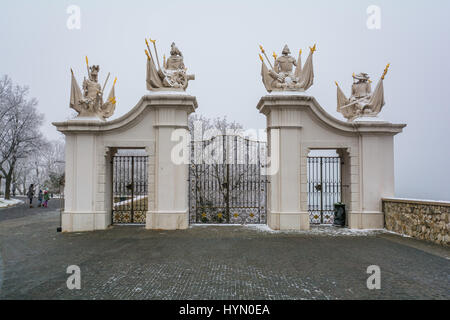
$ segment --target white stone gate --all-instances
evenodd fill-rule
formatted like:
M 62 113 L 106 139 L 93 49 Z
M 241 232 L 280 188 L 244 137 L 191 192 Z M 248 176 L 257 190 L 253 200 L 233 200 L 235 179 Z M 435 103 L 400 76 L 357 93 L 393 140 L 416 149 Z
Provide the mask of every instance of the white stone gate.
M 381 206 L 381 198 L 394 196 L 394 135 L 401 132 L 406 124 L 394 124 L 376 119 L 370 120 L 364 118 L 350 123 L 337 120 L 326 112 L 313 97 L 300 94 L 270 94 L 262 97 L 256 108 L 267 117 L 267 125 L 270 162 L 279 168 L 269 177 L 268 204 L 268 226 L 273 229 L 280 230 L 294 229 L 309 230 L 310 222 L 308 209 L 307 160 L 310 150 L 325 149 L 336 150 L 342 160 L 342 201 L 347 207 L 347 226 L 354 229 L 369 228 L 384 228 L 384 218 Z
M 65 207 L 62 216 L 62 231 L 84 231 L 106 229 L 112 222 L 112 158 L 119 149 L 144 149 L 148 159 L 148 209 L 145 220 L 147 229 L 182 229 L 188 227 L 188 164 L 175 164 L 171 158 L 172 147 L 179 142 L 170 140 L 175 129 L 188 129 L 187 124 L 188 115 L 197 109 L 197 102 L 195 96 L 180 94 L 155 94 L 143 96 L 134 108 L 120 118 L 107 122 L 81 116 L 65 122 L 52 123 L 66 136 L 66 164 Z

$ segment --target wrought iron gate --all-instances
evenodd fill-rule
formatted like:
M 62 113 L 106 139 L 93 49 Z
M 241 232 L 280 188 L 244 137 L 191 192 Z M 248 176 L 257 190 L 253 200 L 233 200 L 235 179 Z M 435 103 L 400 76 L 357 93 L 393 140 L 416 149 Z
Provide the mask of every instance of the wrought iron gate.
M 308 207 L 311 224 L 332 224 L 334 217 L 334 204 L 341 201 L 341 162 L 339 157 L 308 157 L 307 163 L 308 165 Z
M 113 167 L 113 199 L 112 212 L 113 224 L 144 224 L 146 219 L 146 214 L 148 206 L 148 156 L 114 156 L 112 161 Z
M 261 169 L 265 163 L 266 149 L 266 142 L 254 141 L 237 136 L 227 135 L 221 135 L 208 140 L 191 142 L 191 160 L 189 172 L 189 185 L 190 223 L 211 223 L 234 224 L 266 223 L 266 176 L 261 175 Z

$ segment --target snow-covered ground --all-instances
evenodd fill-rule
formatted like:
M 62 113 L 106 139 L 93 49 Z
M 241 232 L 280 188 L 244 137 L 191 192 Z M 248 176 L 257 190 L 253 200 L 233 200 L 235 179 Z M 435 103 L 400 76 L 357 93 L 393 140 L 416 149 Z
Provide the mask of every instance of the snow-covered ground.
M 305 231 L 291 230 L 282 230 L 284 231 L 270 229 L 267 225 L 263 224 L 249 224 L 243 225 L 235 224 L 237 225 L 223 224 L 195 224 L 190 227 L 223 226 L 240 226 L 254 230 L 259 232 L 277 234 L 298 234 L 313 235 L 336 236 L 364 236 L 377 234 L 382 233 L 395 233 L 384 229 L 351 229 L 339 227 L 335 227 L 331 225 L 315 226 L 311 226 L 309 230 Z
M 270 229 L 267 225 L 246 225 L 247 228 L 250 228 L 260 232 L 275 233 L 300 234 L 336 236 L 346 235 L 347 236 L 360 236 L 371 235 L 386 232 L 386 230 L 382 229 L 351 229 L 339 227 L 329 226 L 311 226 L 310 230 L 300 231 L 296 230 L 288 231 L 290 230 L 283 231 Z
M 0 198 L 0 208 L 4 208 L 13 206 L 19 204 L 24 202 L 21 200 L 15 199 L 5 200 L 4 198 Z

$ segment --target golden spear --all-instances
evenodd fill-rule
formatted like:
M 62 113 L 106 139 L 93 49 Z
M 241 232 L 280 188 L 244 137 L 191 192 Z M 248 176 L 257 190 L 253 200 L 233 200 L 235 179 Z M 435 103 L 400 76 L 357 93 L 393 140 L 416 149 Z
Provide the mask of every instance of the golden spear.
M 273 69 L 273 67 L 265 52 L 265 51 L 262 46 L 263 45 L 259 45 L 260 48 L 262 53 L 263 53 L 269 64 L 272 69 Z
M 147 50 L 145 50 L 145 54 L 147 55 L 149 61 L 150 59 L 151 61 L 151 58 Z
M 390 64 L 389 62 L 384 70 L 383 74 L 381 78 L 383 81 L 385 77 L 385 75 L 386 75 L 388 70 L 390 66 Z
M 313 47 L 310 47 L 311 54 L 312 52 L 313 54 L 316 50 L 316 45 L 315 43 Z
M 89 78 L 90 78 L 90 71 L 88 61 L 88 57 L 87 56 L 85 57 L 87 69 Z
M 160 69 L 161 71 L 161 69 L 160 65 L 157 51 L 156 44 L 155 45 L 156 40 L 151 40 L 153 39 L 149 38 L 152 43 L 153 43 L 156 57 L 159 70 Z
M 151 52 L 147 39 L 145 39 L 145 41 L 148 51 L 146 50 L 147 55 L 149 59 L 149 60 L 153 59 L 153 57 L 151 53 Z M 150 53 L 150 57 L 149 55 Z
M 274 51 L 273 53 L 272 57 L 273 55 L 275 62 L 277 58 L 277 56 L 275 52 Z

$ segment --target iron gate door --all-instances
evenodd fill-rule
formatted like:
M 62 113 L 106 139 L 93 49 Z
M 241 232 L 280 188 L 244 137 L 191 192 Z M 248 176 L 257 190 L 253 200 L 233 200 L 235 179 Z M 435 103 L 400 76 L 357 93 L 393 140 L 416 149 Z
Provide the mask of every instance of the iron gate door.
M 307 163 L 308 165 L 308 208 L 311 224 L 332 224 L 334 220 L 334 204 L 341 201 L 341 164 L 340 157 L 308 157 Z
M 208 140 L 191 142 L 191 162 L 189 172 L 189 182 L 190 223 L 250 224 L 266 223 L 266 188 L 267 178 L 260 173 L 266 153 L 266 142 L 254 141 L 239 136 L 223 135 Z
M 145 224 L 146 217 L 146 213 L 148 209 L 148 156 L 114 156 L 112 161 L 113 167 L 113 195 L 112 216 L 113 224 Z

